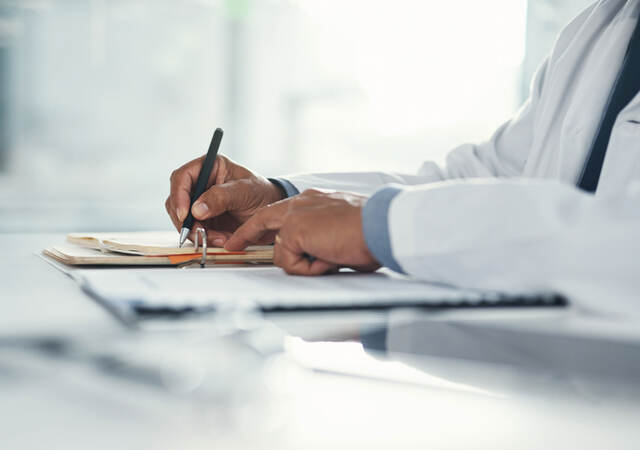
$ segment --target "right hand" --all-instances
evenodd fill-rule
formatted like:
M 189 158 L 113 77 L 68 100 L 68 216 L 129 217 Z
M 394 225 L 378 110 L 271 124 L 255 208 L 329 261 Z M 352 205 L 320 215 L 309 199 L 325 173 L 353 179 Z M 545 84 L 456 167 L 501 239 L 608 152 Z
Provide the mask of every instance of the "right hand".
M 194 232 L 199 227 L 206 229 L 208 245 L 222 247 L 237 228 L 250 218 L 260 208 L 285 198 L 284 192 L 264 177 L 255 174 L 224 156 L 217 156 L 206 190 L 196 201 L 191 210 L 196 221 L 189 237 L 193 240 Z M 165 203 L 166 209 L 175 227 L 179 230 L 189 211 L 191 192 L 194 187 L 205 157 L 205 155 L 187 163 L 172 173 L 170 179 L 170 194 Z M 265 236 L 264 243 L 271 243 L 274 236 Z

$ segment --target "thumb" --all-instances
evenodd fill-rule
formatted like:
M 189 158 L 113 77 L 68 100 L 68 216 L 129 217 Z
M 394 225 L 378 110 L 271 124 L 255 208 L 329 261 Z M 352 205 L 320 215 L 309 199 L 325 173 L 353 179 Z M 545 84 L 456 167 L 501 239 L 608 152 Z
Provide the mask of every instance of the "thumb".
M 249 202 L 249 190 L 247 184 L 244 180 L 237 180 L 226 183 L 212 186 L 199 197 L 192 207 L 192 213 L 194 217 L 199 220 L 206 220 L 210 218 L 218 216 L 228 211 L 240 209 L 247 206 Z

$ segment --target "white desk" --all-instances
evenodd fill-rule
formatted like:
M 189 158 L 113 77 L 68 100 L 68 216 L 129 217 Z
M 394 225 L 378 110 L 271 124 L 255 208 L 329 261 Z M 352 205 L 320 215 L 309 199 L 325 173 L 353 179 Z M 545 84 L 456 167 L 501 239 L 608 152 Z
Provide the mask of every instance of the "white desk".
M 32 253 L 63 238 L 58 235 L 0 235 L 0 248 L 13 257 L 0 262 L 0 297 L 3 308 L 0 320 L 0 428 L 2 449 L 62 448 L 69 449 L 152 448 L 156 449 L 245 448 L 285 449 L 346 448 L 593 448 L 637 448 L 640 444 L 640 402 L 633 386 L 624 388 L 624 395 L 616 395 L 616 386 L 606 376 L 600 380 L 601 390 L 567 389 L 566 380 L 538 379 L 535 393 L 473 387 L 474 377 L 483 382 L 489 372 L 524 387 L 533 380 L 527 372 L 504 364 L 491 366 L 462 358 L 428 357 L 415 364 L 425 375 L 421 383 L 403 384 L 363 378 L 411 368 L 366 357 L 374 372 L 360 377 L 339 376 L 345 361 L 339 347 L 328 347 L 329 364 L 319 364 L 316 371 L 306 369 L 281 354 L 260 355 L 249 343 L 252 337 L 262 342 L 265 336 L 217 337 L 215 324 L 202 321 L 192 329 L 158 326 L 136 331 L 127 329 L 86 296 L 67 278 Z M 342 314 L 316 316 L 308 314 L 271 316 L 271 320 L 295 333 L 321 338 L 347 337 L 386 319 L 384 313 Z M 389 337 L 407 323 L 431 325 L 448 317 L 447 333 L 454 333 L 456 318 L 448 313 L 413 312 L 392 325 Z M 448 373 L 452 363 L 472 387 L 456 386 L 428 375 Z M 539 327 L 554 327 L 548 317 L 535 320 Z M 575 319 L 573 327 L 583 329 Z

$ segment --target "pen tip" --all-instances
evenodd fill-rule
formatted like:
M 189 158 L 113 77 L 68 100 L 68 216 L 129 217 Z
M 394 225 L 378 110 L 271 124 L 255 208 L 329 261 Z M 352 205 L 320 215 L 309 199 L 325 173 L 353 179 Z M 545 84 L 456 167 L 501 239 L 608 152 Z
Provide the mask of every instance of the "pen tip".
M 190 230 L 187 228 L 182 228 L 180 233 L 179 244 L 179 248 L 183 248 L 182 247 L 186 240 L 189 234 Z

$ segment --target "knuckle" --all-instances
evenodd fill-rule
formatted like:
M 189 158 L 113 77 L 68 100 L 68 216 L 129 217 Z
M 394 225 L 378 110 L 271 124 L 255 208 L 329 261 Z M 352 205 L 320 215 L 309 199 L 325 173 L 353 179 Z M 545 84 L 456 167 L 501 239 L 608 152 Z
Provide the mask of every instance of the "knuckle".
M 290 213 L 295 211 L 298 209 L 303 208 L 306 203 L 308 203 L 308 197 L 297 196 L 290 198 L 288 205 L 287 212 Z
M 233 183 L 238 191 L 246 194 L 255 195 L 257 194 L 256 184 L 254 179 L 237 179 Z
M 226 157 L 222 155 L 218 155 L 215 162 L 215 169 L 216 173 L 221 175 L 222 179 L 227 180 L 230 178 L 230 173 L 231 169 L 230 160 Z
M 215 189 L 214 192 L 215 195 L 218 200 L 225 204 L 229 203 L 230 195 L 231 195 L 228 188 L 226 186 L 225 188 Z
M 225 168 L 229 161 L 229 160 L 226 156 L 222 155 L 218 155 L 217 158 L 219 164 L 221 169 Z
M 252 218 L 261 218 L 268 214 L 272 211 L 271 205 L 266 205 L 258 208 L 255 212 Z
M 309 197 L 309 196 L 313 196 L 317 195 L 321 193 L 322 192 L 317 189 L 309 188 L 310 189 L 305 189 L 302 193 L 302 195 Z

